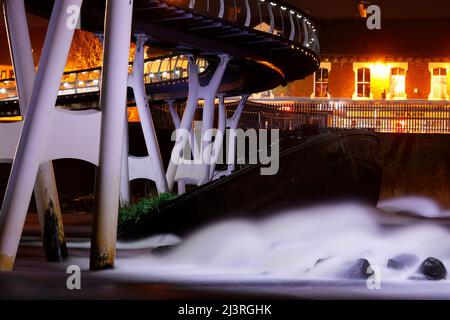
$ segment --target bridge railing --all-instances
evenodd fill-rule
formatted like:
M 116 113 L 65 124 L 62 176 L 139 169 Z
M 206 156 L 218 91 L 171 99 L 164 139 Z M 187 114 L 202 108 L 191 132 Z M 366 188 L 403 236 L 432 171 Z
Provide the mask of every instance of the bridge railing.
M 316 32 L 316 27 L 309 17 L 308 17 L 300 10 L 288 5 L 281 1 L 259 0 L 163 0 L 169 4 L 192 11 L 204 16 L 225 21 L 241 28 L 253 29 L 262 32 L 277 36 L 296 45 L 304 46 L 318 53 L 320 52 L 320 48 Z
M 374 100 L 370 101 L 338 100 L 324 100 L 289 98 L 287 99 L 260 99 L 250 100 L 249 104 L 265 105 L 272 110 L 272 115 L 283 120 L 284 127 L 297 127 L 303 125 L 325 126 L 329 128 L 348 129 L 370 129 L 377 132 L 396 133 L 425 133 L 450 134 L 450 101 L 407 100 L 399 101 Z M 319 115 L 322 122 L 317 120 Z M 310 116 L 305 118 L 306 113 Z
M 291 98 L 287 99 L 249 99 L 242 113 L 239 124 L 239 128 L 251 128 L 289 130 L 299 131 L 307 135 L 337 129 L 368 129 L 376 132 L 389 133 L 450 134 L 450 101 L 431 101 L 421 100 L 399 101 L 376 101 L 326 100 Z M 173 129 L 173 124 L 167 104 L 151 106 L 152 114 L 158 129 Z M 226 106 L 227 116 L 231 118 L 238 103 L 239 99 L 226 99 Z M 180 114 L 184 107 L 184 102 L 174 104 Z M 202 105 L 200 102 L 198 112 L 196 119 L 201 119 Z
M 186 56 L 180 55 L 172 55 L 156 58 L 146 59 L 144 66 L 144 80 L 146 84 L 175 80 L 188 77 L 188 60 Z M 64 95 L 79 94 L 99 91 L 101 84 L 101 68 L 95 68 L 69 72 L 65 72 L 61 80 L 59 95 Z M 5 79 L 0 81 L 0 101 L 5 100 L 13 100 L 17 99 L 17 92 L 15 79 Z M 203 59 L 197 59 L 197 63 L 200 72 L 205 71 L 208 65 L 207 61 Z M 128 69 L 132 70 L 132 64 Z M 0 117 L 2 112 L 0 107 Z

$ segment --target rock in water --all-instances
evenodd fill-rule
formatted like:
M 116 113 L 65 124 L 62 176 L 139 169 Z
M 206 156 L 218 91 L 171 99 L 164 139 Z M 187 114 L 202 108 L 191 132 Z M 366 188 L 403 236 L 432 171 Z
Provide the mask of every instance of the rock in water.
M 322 263 L 332 258 L 330 257 L 326 257 L 328 258 L 321 258 L 317 260 L 314 266 L 315 267 L 316 267 Z
M 412 254 L 400 254 L 388 260 L 387 265 L 388 268 L 396 270 L 401 270 L 414 266 L 419 260 L 419 259 L 416 255 Z
M 371 275 L 368 271 L 370 264 L 368 260 L 360 258 L 353 263 L 349 269 L 347 275 L 349 279 L 368 279 Z
M 447 273 L 447 271 L 445 265 L 439 260 L 435 258 L 431 257 L 429 257 L 421 263 L 420 268 L 419 266 L 418 272 L 424 275 L 426 279 L 431 280 L 439 280 L 446 279 Z
M 387 267 L 390 269 L 399 270 L 403 270 L 405 267 L 405 265 L 401 262 L 397 260 L 393 259 L 389 259 L 387 263 Z
M 175 249 L 176 245 L 164 245 L 166 246 L 161 246 L 154 248 L 151 250 L 151 254 L 158 255 L 156 256 L 161 256 L 169 254 L 171 251 Z

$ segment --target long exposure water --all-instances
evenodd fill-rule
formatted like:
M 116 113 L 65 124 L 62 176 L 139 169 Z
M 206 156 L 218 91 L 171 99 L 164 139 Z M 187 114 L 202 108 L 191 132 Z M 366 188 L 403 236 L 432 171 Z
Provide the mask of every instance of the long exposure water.
M 370 208 L 359 204 L 343 203 L 277 212 L 268 218 L 257 220 L 239 219 L 226 221 L 205 227 L 184 239 L 171 235 L 155 236 L 135 242 L 119 242 L 116 269 L 104 272 L 94 273 L 96 277 L 140 283 L 161 283 L 182 284 L 187 287 L 222 292 L 254 293 L 290 297 L 323 298 L 450 298 L 450 284 L 448 280 L 432 281 L 417 272 L 422 262 L 429 257 L 439 259 L 445 266 L 450 267 L 450 231 L 449 214 L 431 199 L 414 197 L 381 201 L 377 208 Z M 87 272 L 89 242 L 69 242 L 69 247 L 86 253 L 73 256 L 66 264 L 77 264 Z M 378 277 L 360 276 L 367 273 L 368 265 L 360 263 L 366 259 Z M 388 265 L 389 258 L 404 263 L 400 269 Z M 374 283 L 375 279 L 380 282 L 379 286 L 371 287 L 367 283 Z

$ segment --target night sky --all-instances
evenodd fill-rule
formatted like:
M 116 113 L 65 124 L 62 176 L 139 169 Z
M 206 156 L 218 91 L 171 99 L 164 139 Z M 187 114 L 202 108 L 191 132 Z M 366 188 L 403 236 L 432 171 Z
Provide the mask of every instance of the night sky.
M 421 18 L 444 17 L 450 17 L 450 0 L 366 0 L 364 1 L 379 5 L 382 10 L 382 18 Z M 284 0 L 285 2 L 290 3 L 316 17 L 327 18 L 333 18 L 354 17 L 358 15 L 357 6 L 358 0 Z M 44 27 L 46 22 L 38 18 L 30 17 L 30 21 L 31 27 Z M 0 25 L 3 25 L 3 19 L 0 19 Z M 2 10 L 0 10 L 3 17 Z
M 386 18 L 408 18 L 413 17 L 420 18 L 443 17 L 450 17 L 450 0 L 365 0 L 372 4 L 376 4 L 380 6 L 382 10 L 382 16 Z M 284 0 L 287 2 L 299 7 L 313 16 L 328 18 L 339 17 L 337 18 L 348 17 L 355 17 L 358 13 L 356 4 L 360 1 L 354 0 Z

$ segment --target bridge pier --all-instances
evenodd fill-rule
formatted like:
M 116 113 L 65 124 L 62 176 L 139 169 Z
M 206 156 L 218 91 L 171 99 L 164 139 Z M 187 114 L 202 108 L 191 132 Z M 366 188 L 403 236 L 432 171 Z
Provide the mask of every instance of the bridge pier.
M 209 176 L 209 180 L 212 180 L 214 176 L 215 168 L 221 154 L 221 150 L 223 145 L 224 136 L 226 128 L 226 112 L 224 100 L 224 96 L 223 94 L 219 96 L 218 113 L 218 128 L 216 132 L 212 150 L 212 157 L 210 165 Z
M 19 104 L 22 116 L 25 116 L 26 112 L 32 93 L 35 76 L 35 71 L 30 38 L 26 16 L 25 8 L 23 0 L 4 0 L 4 5 L 5 21 L 9 43 L 10 55 L 12 59 L 19 100 Z M 49 261 L 60 261 L 67 256 L 67 250 L 64 233 L 61 212 L 52 162 L 48 161 L 41 164 L 38 171 L 35 184 L 34 191 L 41 230 L 46 259 Z M 14 134 L 8 134 L 5 138 L 14 139 Z
M 243 95 L 232 117 L 227 119 L 225 105 L 222 98 L 219 102 L 219 128 L 216 137 L 213 154 L 214 156 L 214 161 L 210 171 L 210 179 L 214 180 L 232 173 L 235 169 L 236 153 L 236 130 L 244 107 L 248 99 L 249 95 Z M 218 161 L 218 157 L 221 155 L 220 150 L 223 145 L 223 141 L 227 128 L 229 131 L 230 135 L 229 135 L 226 148 L 227 154 L 226 154 L 228 166 L 226 170 L 216 171 L 215 167 Z
M 128 119 L 125 117 L 124 134 L 123 138 L 122 155 L 121 180 L 120 183 L 120 200 L 119 198 L 120 207 L 124 207 L 128 206 L 131 202 L 131 197 L 130 182 L 129 184 L 130 179 L 129 170 L 130 170 L 129 161 L 129 136 Z
M 55 105 L 60 84 L 60 80 L 63 74 L 76 25 L 72 28 L 67 22 L 72 18 L 78 21 L 78 14 L 74 14 L 69 8 L 80 8 L 83 0 L 60 0 L 55 2 L 46 37 L 38 70 L 30 99 L 12 168 L 2 208 L 0 212 L 0 270 L 5 271 L 12 270 L 20 240 L 21 235 L 28 209 L 29 201 L 33 191 L 40 164 L 46 161 L 44 151 L 50 130 L 52 112 Z
M 95 195 L 96 199 L 91 246 L 90 269 L 95 270 L 110 268 L 114 266 L 120 191 L 120 185 L 126 117 L 126 111 L 129 49 L 133 8 L 133 1 L 114 1 L 108 0 L 106 6 L 104 51 L 102 75 L 102 84 L 100 96 L 100 103 L 102 111 L 99 163 L 96 180 L 97 182 Z
M 249 95 L 243 95 L 232 117 L 226 119 L 226 125 L 230 130 L 229 144 L 227 158 L 228 168 L 225 174 L 229 174 L 235 170 L 236 152 L 236 147 L 237 143 L 236 138 L 236 132 L 242 113 L 244 107 L 247 101 L 248 101 Z
M 169 191 L 159 146 L 145 88 L 144 78 L 145 44 L 148 38 L 145 34 L 136 34 L 136 49 L 132 72 L 128 77 L 128 86 L 132 88 L 138 110 L 141 125 L 148 154 L 148 156 L 142 157 L 133 157 L 128 155 L 128 131 L 126 127 L 125 132 L 124 144 L 123 153 L 124 151 L 123 159 L 130 163 L 123 165 L 121 189 L 121 198 L 125 204 L 129 203 L 129 181 L 138 178 L 145 178 L 155 182 L 158 193 L 164 193 Z M 128 190 L 128 198 L 126 195 Z
M 218 90 L 230 58 L 228 55 L 221 55 L 219 63 L 215 71 L 208 84 L 204 86 L 200 85 L 198 68 L 193 57 L 189 57 L 189 90 L 187 103 L 178 129 L 176 135 L 176 142 L 172 152 L 171 160 L 168 167 L 166 175 L 169 187 L 172 191 L 175 182 L 183 181 L 183 184 L 190 183 L 190 184 L 201 185 L 210 181 L 210 165 L 212 153 L 212 130 L 213 126 L 215 101 Z M 202 121 L 202 134 L 200 156 L 200 164 L 194 163 L 186 164 L 179 160 L 183 157 L 183 152 L 190 136 L 192 124 L 199 99 L 204 99 L 204 103 Z

